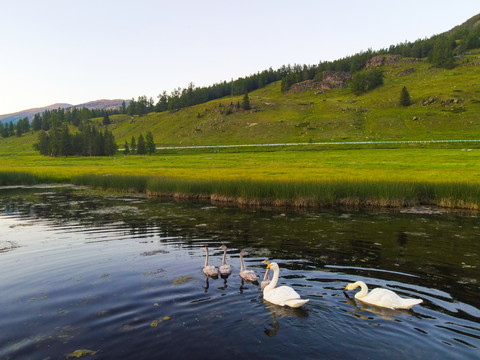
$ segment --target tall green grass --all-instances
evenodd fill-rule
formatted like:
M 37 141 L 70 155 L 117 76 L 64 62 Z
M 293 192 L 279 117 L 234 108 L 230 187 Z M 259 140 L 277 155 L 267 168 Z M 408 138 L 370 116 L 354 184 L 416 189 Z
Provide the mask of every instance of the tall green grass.
M 333 181 L 275 181 L 244 179 L 229 179 L 211 180 L 185 179 L 165 177 L 109 175 L 82 175 L 74 176 L 70 179 L 19 172 L 5 172 L 0 172 L 0 185 L 16 185 L 21 184 L 30 185 L 48 183 L 70 182 L 77 185 L 84 185 L 97 188 L 148 194 L 150 196 L 168 196 L 180 198 L 200 198 L 243 205 L 265 205 L 315 208 L 333 206 L 363 207 L 367 206 L 378 207 L 399 207 L 423 205 L 431 205 L 450 208 L 480 209 L 480 184 L 448 182 L 372 181 L 367 180 L 349 181 L 345 180 Z
M 198 180 L 142 176 L 92 175 L 82 175 L 74 178 L 73 183 L 80 185 L 87 185 L 99 188 L 146 193 L 152 196 L 171 196 L 181 198 L 206 198 L 214 201 L 229 202 L 246 205 L 265 205 L 307 207 L 345 206 L 362 207 L 368 206 L 379 207 L 399 207 L 423 205 L 434 205 L 442 207 L 476 209 L 480 209 L 480 184 L 448 183 L 407 182 L 395 181 L 318 181 L 306 182 L 284 181 L 270 181 L 241 179 L 219 180 Z
M 23 172 L 18 172 L 0 171 L 0 186 L 11 185 L 33 185 L 51 183 L 57 183 L 68 182 L 66 178 L 61 178 L 53 176 L 45 175 L 40 175 L 31 173 Z

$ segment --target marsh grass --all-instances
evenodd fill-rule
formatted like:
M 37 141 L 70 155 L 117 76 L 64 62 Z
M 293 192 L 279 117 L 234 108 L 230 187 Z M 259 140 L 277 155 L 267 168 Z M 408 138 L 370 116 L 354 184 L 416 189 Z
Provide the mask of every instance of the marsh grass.
M 22 172 L 4 172 L 0 173 L 0 185 L 30 185 L 50 183 L 70 182 L 77 185 L 84 185 L 100 189 L 141 193 L 153 197 L 167 196 L 177 198 L 198 199 L 249 206 L 257 206 L 262 205 L 282 207 L 313 208 L 336 206 L 359 207 L 408 207 L 422 205 L 430 205 L 448 208 L 480 209 L 480 184 L 456 182 L 378 181 L 367 180 L 291 181 L 244 179 L 222 179 L 212 180 L 149 176 L 113 175 L 97 175 L 91 174 L 73 175 L 70 179 Z
M 118 190 L 125 191 L 142 193 L 146 191 L 147 187 L 148 177 L 142 176 L 131 176 L 109 175 L 100 175 L 85 174 L 81 175 L 75 176 L 72 179 L 73 184 L 78 185 L 83 185 L 90 186 L 96 188 Z
M 34 185 L 52 183 L 57 183 L 66 182 L 66 178 L 61 178 L 53 176 L 44 175 L 40 175 L 26 172 L 20 172 L 0 171 L 0 186 L 11 185 Z
M 178 198 L 202 199 L 218 202 L 227 202 L 242 205 L 255 206 L 259 205 L 314 208 L 333 206 L 364 207 L 405 207 L 423 205 L 431 205 L 452 208 L 479 209 L 480 201 L 480 184 L 450 183 L 433 183 L 390 181 L 370 181 L 366 180 L 356 181 L 324 181 L 306 182 L 284 181 L 269 181 L 242 179 L 216 180 L 199 180 L 172 178 L 140 176 L 94 175 L 82 175 L 74 178 L 74 183 L 80 185 L 86 185 L 104 189 L 124 190 L 145 193 L 153 197 L 168 196 Z

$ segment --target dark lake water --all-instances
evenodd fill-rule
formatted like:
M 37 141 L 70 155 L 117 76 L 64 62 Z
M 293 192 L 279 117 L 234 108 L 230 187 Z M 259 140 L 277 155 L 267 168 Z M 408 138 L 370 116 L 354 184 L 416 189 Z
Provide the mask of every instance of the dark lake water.
M 0 193 L 0 359 L 64 359 L 83 354 L 85 359 L 226 359 L 480 359 L 480 224 L 478 214 L 429 211 L 332 211 L 300 212 L 266 209 L 242 209 L 190 203 L 179 203 L 125 196 L 97 195 L 83 189 L 42 187 L 34 188 L 2 187 Z M 262 260 L 269 258 L 280 264 L 280 284 L 290 286 L 310 302 L 300 309 L 287 309 L 264 302 L 259 285 L 241 282 L 239 249 L 247 249 L 246 266 L 262 277 L 265 270 Z M 403 296 L 423 299 L 423 303 L 405 311 L 396 311 L 365 306 L 354 300 L 354 292 L 344 293 L 345 284 L 362 279 L 370 286 L 390 288 Z M 210 264 L 221 265 L 221 243 L 228 246 L 227 262 L 233 266 L 233 274 L 227 279 L 206 279 L 202 272 L 205 244 L 210 248 Z

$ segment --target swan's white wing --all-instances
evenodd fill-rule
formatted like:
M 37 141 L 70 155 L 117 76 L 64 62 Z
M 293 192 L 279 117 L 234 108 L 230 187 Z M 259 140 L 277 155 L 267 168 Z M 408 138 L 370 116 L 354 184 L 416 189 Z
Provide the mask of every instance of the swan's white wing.
M 368 295 L 360 299 L 361 300 L 368 303 L 379 306 L 394 309 L 405 308 L 409 308 L 423 301 L 420 299 L 406 299 L 402 298 L 394 292 L 388 289 L 376 288 L 371 291 Z
M 288 300 L 300 299 L 300 295 L 292 288 L 287 286 L 282 286 L 270 290 L 264 291 L 264 298 L 268 301 L 278 305 L 284 306 Z

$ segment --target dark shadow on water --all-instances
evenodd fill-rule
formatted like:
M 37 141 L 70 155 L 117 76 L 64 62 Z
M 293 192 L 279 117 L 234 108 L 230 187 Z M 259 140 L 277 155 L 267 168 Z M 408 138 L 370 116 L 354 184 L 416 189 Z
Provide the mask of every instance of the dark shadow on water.
M 220 290 L 226 290 L 228 286 L 227 281 L 227 280 L 229 276 L 230 275 L 221 275 L 221 277 L 223 280 L 223 285 L 217 288 Z
M 210 276 L 206 275 L 205 276 L 205 286 L 202 286 L 204 290 L 205 293 L 207 293 L 210 285 L 209 284 L 209 280 Z M 215 280 L 216 279 L 218 279 L 218 277 L 210 277 Z
M 257 286 L 259 285 L 258 281 L 248 281 L 243 279 L 242 278 L 241 283 L 239 290 L 239 293 L 242 294 L 243 294 L 244 289 L 248 288 L 244 285 L 251 284 Z
M 263 300 L 264 304 L 266 305 L 266 309 L 269 310 L 270 314 L 272 318 L 272 323 L 267 324 L 267 327 L 264 328 L 264 333 L 269 337 L 275 337 L 280 328 L 280 324 L 276 317 L 281 319 L 287 317 L 307 318 L 309 316 L 308 311 L 302 308 L 295 308 L 285 307 L 273 304 Z

